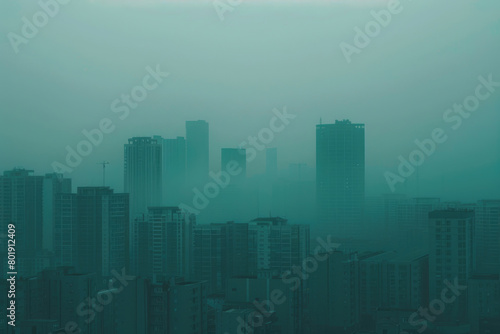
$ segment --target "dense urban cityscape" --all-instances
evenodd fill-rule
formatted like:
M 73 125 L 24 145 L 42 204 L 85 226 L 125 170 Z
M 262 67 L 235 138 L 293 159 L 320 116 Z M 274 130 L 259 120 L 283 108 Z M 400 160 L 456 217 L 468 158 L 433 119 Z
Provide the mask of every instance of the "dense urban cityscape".
M 53 0 L 0 0 L 0 143 L 0 334 L 500 334 L 500 0 Z
M 292 164 L 286 171 L 278 170 L 279 152 L 277 147 L 265 148 L 265 174 L 247 177 L 246 166 L 253 159 L 252 147 L 221 148 L 220 172 L 209 171 L 209 123 L 201 121 L 186 121 L 186 135 L 171 139 L 156 136 L 131 138 L 124 145 L 124 193 L 116 193 L 105 182 L 107 161 L 102 163 L 103 186 L 78 185 L 74 193 L 71 178 L 52 172 L 41 176 L 29 169 L 15 168 L 4 172 L 0 179 L 0 227 L 3 232 L 1 249 L 4 257 L 15 261 L 4 261 L 4 290 L 15 287 L 15 316 L 1 318 L 2 332 L 13 333 L 12 324 L 23 333 L 152 333 L 172 334 L 195 333 L 346 333 L 370 334 L 411 333 L 497 333 L 500 327 L 500 199 L 479 199 L 474 203 L 443 202 L 438 198 L 410 198 L 397 192 L 370 198 L 365 196 L 365 125 L 343 120 L 316 126 L 316 179 L 308 177 L 306 165 Z M 210 210 L 212 220 L 202 224 L 196 219 L 202 210 Z M 88 137 L 87 144 L 103 135 L 95 132 Z M 2 305 L 10 305 L 7 294 L 2 293 Z M 16 272 L 15 281 L 9 281 L 9 272 Z M 255 137 L 265 141 L 265 130 Z

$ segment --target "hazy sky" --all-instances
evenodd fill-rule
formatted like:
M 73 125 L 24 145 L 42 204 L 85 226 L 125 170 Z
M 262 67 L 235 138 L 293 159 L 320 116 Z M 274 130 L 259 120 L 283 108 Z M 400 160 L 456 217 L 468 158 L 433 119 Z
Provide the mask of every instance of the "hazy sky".
M 73 147 L 84 138 L 80 131 L 96 128 L 102 118 L 110 118 L 117 127 L 71 174 L 75 186 L 101 184 L 101 169 L 96 163 L 103 160 L 110 161 L 108 177 L 110 185 L 120 192 L 123 188 L 123 145 L 129 137 L 159 135 L 166 137 L 185 136 L 184 121 L 203 119 L 211 124 L 211 169 L 219 170 L 220 147 L 234 147 L 269 124 L 273 109 L 285 107 L 298 117 L 269 145 L 278 147 L 280 169 L 295 161 L 315 165 L 315 125 L 346 118 L 366 125 L 367 194 L 389 193 L 383 172 L 396 170 L 399 154 L 407 157 L 415 148 L 414 139 L 426 139 L 436 127 L 445 129 L 449 137 L 419 169 L 420 195 L 442 195 L 447 199 L 500 198 L 500 87 L 455 132 L 443 119 L 444 111 L 474 93 L 480 75 L 486 77 L 490 74 L 500 82 L 500 2 L 496 0 L 401 0 L 402 10 L 348 65 L 339 46 L 343 42 L 353 44 L 355 26 L 362 28 L 373 19 L 369 11 L 387 8 L 386 1 L 361 0 L 349 1 L 244 1 L 221 21 L 211 1 L 125 1 L 73 1 L 66 5 L 26 44 L 20 45 L 18 55 L 12 50 L 7 33 L 21 34 L 22 16 L 30 18 L 41 9 L 35 0 L 0 1 L 1 54 L 0 171 L 20 166 L 42 173 L 50 172 L 52 161 L 65 161 L 67 144 Z M 171 75 L 122 121 L 111 109 L 111 102 L 142 82 L 147 67 L 158 65 Z M 416 174 L 400 190 L 415 195 Z M 263 167 L 261 158 L 248 167 L 250 173 L 260 172 Z

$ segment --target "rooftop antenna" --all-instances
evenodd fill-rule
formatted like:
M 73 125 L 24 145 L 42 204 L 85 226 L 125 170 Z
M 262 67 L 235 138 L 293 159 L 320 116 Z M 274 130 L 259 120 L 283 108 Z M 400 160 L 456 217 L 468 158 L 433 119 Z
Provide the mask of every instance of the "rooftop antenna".
M 105 187 L 105 169 L 107 164 L 108 166 L 109 162 L 105 161 L 103 161 L 99 163 L 96 163 L 103 166 L 103 187 Z

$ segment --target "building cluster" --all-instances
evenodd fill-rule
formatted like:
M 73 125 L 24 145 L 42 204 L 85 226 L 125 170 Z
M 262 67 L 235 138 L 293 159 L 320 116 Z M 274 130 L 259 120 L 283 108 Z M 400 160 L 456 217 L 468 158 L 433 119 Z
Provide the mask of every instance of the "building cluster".
M 205 121 L 186 122 L 186 138 L 165 139 L 159 136 L 130 138 L 124 146 L 124 194 L 103 185 L 72 188 L 71 180 L 59 174 L 35 175 L 33 171 L 17 168 L 0 175 L 0 229 L 5 232 L 10 223 L 16 226 L 17 316 L 16 332 L 7 324 L 8 318 L 0 318 L 0 333 L 165 334 L 228 334 L 239 333 L 274 334 L 400 334 L 404 333 L 463 334 L 500 333 L 500 200 L 480 200 L 475 203 L 443 202 L 438 198 L 409 198 L 401 194 L 365 197 L 365 152 L 364 125 L 345 121 L 317 125 L 316 177 L 305 164 L 292 164 L 285 172 L 278 169 L 278 150 L 267 148 L 265 175 L 248 177 L 246 150 L 238 148 L 221 148 L 221 170 L 216 172 L 209 171 L 209 127 Z M 0 254 L 6 260 L 7 238 L 4 233 L 0 237 Z M 0 302 L 6 306 L 7 296 L 1 293 Z M 2 261 L 2 276 L 10 271 Z M 7 281 L 3 279 L 0 284 L 7 291 Z

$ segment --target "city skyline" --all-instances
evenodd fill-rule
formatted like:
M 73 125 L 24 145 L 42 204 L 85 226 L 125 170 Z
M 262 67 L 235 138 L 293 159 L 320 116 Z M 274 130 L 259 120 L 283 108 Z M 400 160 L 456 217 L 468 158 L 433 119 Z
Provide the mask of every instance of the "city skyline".
M 500 0 L 47 0 L 0 1 L 0 184 L 0 334 L 500 334 Z

